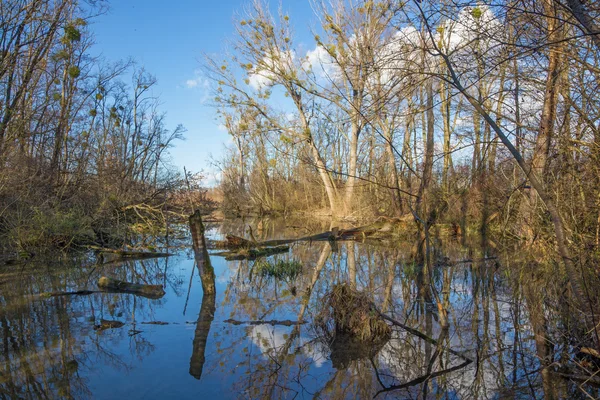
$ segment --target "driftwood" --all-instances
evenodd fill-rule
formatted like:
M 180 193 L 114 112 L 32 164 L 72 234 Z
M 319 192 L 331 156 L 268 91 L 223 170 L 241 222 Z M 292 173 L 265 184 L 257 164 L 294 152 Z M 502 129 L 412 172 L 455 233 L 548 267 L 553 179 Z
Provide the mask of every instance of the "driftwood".
M 165 293 L 161 285 L 138 284 L 121 281 L 106 277 L 101 277 L 98 281 L 98 287 L 102 289 L 107 289 L 111 292 L 113 290 L 119 292 L 137 294 L 141 296 L 153 299 L 157 299 L 163 297 Z

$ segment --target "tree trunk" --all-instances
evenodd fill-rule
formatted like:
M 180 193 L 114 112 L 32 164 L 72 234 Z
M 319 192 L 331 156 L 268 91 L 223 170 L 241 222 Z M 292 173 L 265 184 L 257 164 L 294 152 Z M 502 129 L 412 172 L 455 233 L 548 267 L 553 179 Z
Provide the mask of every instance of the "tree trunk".
M 189 219 L 196 264 L 200 274 L 203 292 L 202 301 L 193 339 L 193 347 L 189 371 L 192 376 L 197 379 L 201 378 L 205 361 L 205 351 L 211 326 L 216 309 L 216 301 L 215 274 L 206 247 L 204 232 L 204 227 L 198 209 Z
M 353 199 L 357 178 L 358 142 L 361 128 L 356 120 L 358 116 L 353 114 L 352 118 L 349 147 L 348 174 L 346 186 L 345 200 L 344 201 L 345 213 L 351 212 L 353 205 Z
M 443 144 L 443 157 L 442 184 L 444 191 L 448 192 L 449 188 L 448 179 L 448 174 L 451 163 L 450 143 L 451 139 L 450 110 L 450 95 L 447 83 L 442 80 L 440 89 L 441 97 L 441 109 L 443 120 L 443 129 L 444 133 Z

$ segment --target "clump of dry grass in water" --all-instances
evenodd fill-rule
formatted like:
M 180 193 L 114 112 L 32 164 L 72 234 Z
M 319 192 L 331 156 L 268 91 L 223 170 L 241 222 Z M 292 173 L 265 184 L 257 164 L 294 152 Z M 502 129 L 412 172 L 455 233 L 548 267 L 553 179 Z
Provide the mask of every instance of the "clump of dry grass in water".
M 314 319 L 315 326 L 320 333 L 331 342 L 338 336 L 349 336 L 363 342 L 372 342 L 387 341 L 391 334 L 391 328 L 380 315 L 373 304 L 365 294 L 354 289 L 345 284 L 336 284 L 323 300 L 324 307 Z

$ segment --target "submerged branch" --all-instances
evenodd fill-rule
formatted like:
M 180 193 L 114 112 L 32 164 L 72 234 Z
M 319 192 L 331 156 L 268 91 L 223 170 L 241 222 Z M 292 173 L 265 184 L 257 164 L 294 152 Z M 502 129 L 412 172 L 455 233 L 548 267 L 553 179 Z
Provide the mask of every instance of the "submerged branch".
M 144 259 L 149 258 L 168 257 L 174 255 L 170 253 L 157 252 L 143 251 L 127 251 L 123 250 L 106 248 L 95 246 L 88 246 L 88 248 L 97 252 L 98 252 L 102 258 L 106 255 L 110 255 L 119 259 Z M 109 260 L 114 262 L 114 259 Z
M 305 321 L 279 320 L 262 320 L 244 321 L 240 321 L 232 319 L 228 319 L 223 322 L 228 323 L 235 325 L 240 325 L 244 324 L 249 325 L 269 325 L 276 326 L 274 325 L 289 326 L 293 326 L 307 323 Z
M 226 261 L 245 260 L 251 260 L 276 254 L 285 253 L 289 252 L 289 246 L 277 246 L 275 247 L 270 247 L 250 249 L 244 248 L 240 249 L 236 251 L 230 251 L 215 253 L 211 255 L 225 257 Z
M 122 281 L 106 277 L 101 277 L 98 281 L 98 288 L 105 289 L 114 290 L 118 292 L 130 293 L 153 299 L 157 299 L 162 297 L 166 294 L 162 286 L 163 285 L 158 285 L 138 284 Z

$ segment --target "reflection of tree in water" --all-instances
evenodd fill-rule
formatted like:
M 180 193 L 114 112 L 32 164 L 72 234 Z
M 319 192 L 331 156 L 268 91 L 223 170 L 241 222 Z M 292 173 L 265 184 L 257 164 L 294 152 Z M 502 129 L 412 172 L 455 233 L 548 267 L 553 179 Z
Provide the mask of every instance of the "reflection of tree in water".
M 206 247 L 204 232 L 204 227 L 199 213 L 197 210 L 196 213 L 190 217 L 190 229 L 192 233 L 193 247 L 195 255 L 195 260 L 201 279 L 203 293 L 202 302 L 194 335 L 192 352 L 189 373 L 197 379 L 201 378 L 205 360 L 205 351 L 209 333 L 216 309 L 216 304 L 215 274 Z
M 514 253 L 494 260 L 486 247 L 463 247 L 459 242 L 436 240 L 430 264 L 416 262 L 410 257 L 411 245 L 400 243 L 394 248 L 339 242 L 339 252 L 326 255 L 326 262 L 320 263 L 321 256 L 328 248 L 318 244 L 296 243 L 291 257 L 304 263 L 303 273 L 294 283 L 298 291 L 297 298 L 289 294 L 288 283 L 250 278 L 252 262 L 239 262 L 235 277 L 227 288 L 225 304 L 233 306 L 235 317 L 240 320 L 270 319 L 274 315 L 300 315 L 310 322 L 323 296 L 335 283 L 346 282 L 367 293 L 379 309 L 397 321 L 422 333 L 434 343 L 396 326 L 391 340 L 375 354 L 358 354 L 334 365 L 339 369 L 330 370 L 325 358 L 335 358 L 330 349 L 318 343 L 310 325 L 249 327 L 247 331 L 253 343 L 241 368 L 248 376 L 236 384 L 236 390 L 250 397 L 292 397 L 297 393 L 310 393 L 314 397 L 337 398 L 364 396 L 415 398 L 448 395 L 460 398 L 482 398 L 498 396 L 535 397 L 553 396 L 570 397 L 580 391 L 574 382 L 562 381 L 553 375 L 559 348 L 548 344 L 561 338 L 560 326 L 569 322 L 559 313 L 548 314 L 548 298 L 528 294 L 531 288 L 543 287 L 554 281 L 551 275 L 532 283 L 520 271 L 526 263 L 511 263 Z M 241 344 L 233 343 L 229 349 L 221 348 L 224 352 L 240 351 Z M 592 397 L 598 396 L 597 389 L 591 389 Z M 549 378 L 553 379 L 554 387 L 548 386 Z M 543 320 L 533 314 L 547 316 Z M 557 295 L 552 301 L 559 303 Z
M 332 252 L 329 243 L 296 243 L 290 254 L 274 256 L 273 260 L 294 260 L 303 263 L 302 274 L 286 282 L 252 273 L 254 262 L 242 261 L 228 264 L 234 275 L 219 300 L 218 324 L 225 311 L 233 313 L 224 317 L 241 321 L 289 319 L 308 322 L 300 325 L 225 325 L 224 329 L 210 330 L 216 311 L 215 275 L 204 252 L 196 252 L 204 292 L 195 331 L 189 373 L 210 380 L 208 369 L 223 361 L 222 374 L 235 374 L 233 391 L 250 398 L 320 397 L 325 398 L 364 397 L 417 398 L 444 396 L 462 398 L 514 397 L 519 398 L 582 398 L 579 381 L 560 378 L 594 366 L 577 351 L 582 347 L 578 327 L 567 307 L 558 307 L 569 296 L 552 265 L 530 265 L 531 256 L 523 254 L 523 260 L 517 260 L 514 251 L 490 261 L 488 250 L 450 242 L 435 242 L 430 265 L 413 261 L 410 244 L 399 243 L 391 247 L 375 243 L 338 243 L 338 252 Z M 126 371 L 136 366 L 122 356 L 114 346 L 130 342 L 131 352 L 140 359 L 154 350 L 144 333 L 136 335 L 127 330 L 152 315 L 160 301 L 150 301 L 130 295 L 100 294 L 39 299 L 34 296 L 40 293 L 79 289 L 92 286 L 99 275 L 109 274 L 120 280 L 165 284 L 182 295 L 183 278 L 170 272 L 165 259 L 122 263 L 93 267 L 83 261 L 70 268 L 49 268 L 38 266 L 4 267 L 0 279 L 0 398 L 92 398 L 86 377 L 104 368 Z M 342 281 L 367 294 L 376 307 L 396 321 L 419 332 L 434 342 L 395 325 L 391 339 L 377 351 L 346 354 L 339 360 L 327 343 L 321 343 L 310 325 L 325 293 Z M 127 327 L 96 333 L 91 327 L 101 319 L 126 321 Z M 217 356 L 205 355 L 208 336 L 225 335 L 215 342 Z M 463 352 L 474 362 L 463 367 L 464 360 L 451 351 Z M 592 398 L 599 397 L 598 389 L 582 386 Z M 274 226 L 264 223 L 263 230 L 269 235 Z M 579 362 L 580 370 L 571 368 Z
M 131 261 L 106 265 L 93 265 L 86 259 L 62 260 L 61 265 L 35 264 L 13 267 L 5 267 L 0 275 L 0 319 L 2 343 L 0 354 L 0 398 L 89 398 L 94 396 L 87 387 L 86 374 L 103 364 L 125 370 L 130 368 L 112 348 L 115 340 L 123 340 L 129 335 L 126 327 L 98 333 L 93 330 L 93 325 L 101 319 L 119 320 L 132 322 L 152 314 L 154 308 L 160 301 L 141 300 L 130 294 L 97 293 L 87 296 L 63 296 L 40 298 L 39 293 L 61 292 L 86 288 L 93 288 L 99 276 L 106 273 L 122 280 L 134 280 L 151 283 L 161 283 L 166 269 L 165 259 L 157 260 Z M 141 358 L 153 351 L 153 345 L 140 335 L 135 335 L 130 338 L 131 353 Z

